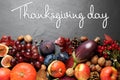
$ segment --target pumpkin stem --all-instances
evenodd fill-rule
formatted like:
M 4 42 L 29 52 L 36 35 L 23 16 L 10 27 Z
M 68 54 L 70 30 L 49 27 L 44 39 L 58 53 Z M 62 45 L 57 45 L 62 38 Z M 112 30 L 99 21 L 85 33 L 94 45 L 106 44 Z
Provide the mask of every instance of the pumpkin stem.
M 24 76 L 24 73 L 22 72 L 21 71 L 19 75 L 22 77 Z

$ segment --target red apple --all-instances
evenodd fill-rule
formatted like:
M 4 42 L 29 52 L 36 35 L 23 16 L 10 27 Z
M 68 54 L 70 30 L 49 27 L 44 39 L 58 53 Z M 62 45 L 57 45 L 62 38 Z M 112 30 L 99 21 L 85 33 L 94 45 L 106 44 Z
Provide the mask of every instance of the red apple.
M 89 66 L 83 63 L 78 64 L 75 68 L 75 73 L 74 73 L 76 78 L 79 80 L 87 80 L 90 76 L 90 68 L 88 67 Z
M 100 76 L 101 80 L 117 80 L 118 71 L 113 67 L 111 66 L 107 66 L 109 67 L 104 67 L 101 71 Z
M 7 68 L 0 68 L 0 80 L 10 80 L 10 70 Z

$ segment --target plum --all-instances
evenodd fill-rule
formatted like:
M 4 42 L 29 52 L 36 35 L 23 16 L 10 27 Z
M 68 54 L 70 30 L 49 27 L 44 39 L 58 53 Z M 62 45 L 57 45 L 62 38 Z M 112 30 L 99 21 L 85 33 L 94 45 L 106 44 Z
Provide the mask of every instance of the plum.
M 65 62 L 69 57 L 68 53 L 64 52 L 56 54 L 57 60 L 59 60 Z
M 50 54 L 55 52 L 55 44 L 51 41 L 42 41 L 39 46 L 39 47 L 41 54 L 46 55 Z
M 55 55 L 54 54 L 50 54 L 46 56 L 44 60 L 44 64 L 47 66 L 53 61 L 57 59 Z

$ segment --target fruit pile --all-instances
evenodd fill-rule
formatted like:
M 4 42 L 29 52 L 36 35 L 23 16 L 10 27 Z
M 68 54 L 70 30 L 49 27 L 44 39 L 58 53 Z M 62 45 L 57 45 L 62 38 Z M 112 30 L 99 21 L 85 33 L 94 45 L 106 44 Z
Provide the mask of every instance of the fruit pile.
M 109 36 L 105 33 L 105 39 L 103 39 L 103 40 L 98 37 L 97 37 L 93 40 L 88 39 L 86 36 L 82 36 L 79 38 L 76 37 L 72 39 L 61 37 L 60 37 L 54 41 L 47 40 L 35 41 L 33 39 L 31 35 L 24 35 L 18 36 L 16 40 L 12 39 L 11 36 L 2 36 L 0 40 L 0 59 L 1 57 L 0 64 L 0 80 L 50 80 L 120 80 L 120 46 L 119 42 L 114 40 Z

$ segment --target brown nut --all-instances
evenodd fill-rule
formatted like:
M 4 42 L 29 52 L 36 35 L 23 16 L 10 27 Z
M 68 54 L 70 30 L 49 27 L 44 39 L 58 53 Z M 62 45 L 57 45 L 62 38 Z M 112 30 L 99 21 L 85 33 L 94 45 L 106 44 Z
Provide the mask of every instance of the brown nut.
M 89 39 L 85 36 L 81 36 L 80 39 L 81 41 L 85 41 Z
M 96 68 L 94 64 L 90 65 L 91 72 L 92 71 L 96 71 Z
M 104 66 L 106 61 L 104 57 L 100 57 L 98 60 L 98 64 L 101 66 Z
M 17 40 L 20 41 L 21 41 L 25 38 L 23 37 L 25 36 L 22 35 L 18 36 Z
M 91 63 L 92 62 L 88 61 L 86 63 L 90 68 Z
M 101 66 L 97 64 L 96 66 L 95 66 L 97 71 L 99 72 L 103 69 L 102 68 Z
M 42 63 L 41 68 L 42 70 L 46 70 L 46 66 L 43 64 Z
M 92 57 L 91 62 L 91 63 L 96 64 L 98 63 L 98 55 L 96 55 Z
M 111 66 L 112 65 L 112 61 L 110 60 L 106 60 L 105 65 L 106 66 Z
M 24 38 L 25 42 L 29 42 L 28 43 L 32 41 L 32 37 L 29 35 L 25 35 Z
M 68 68 L 66 71 L 66 75 L 71 77 L 72 76 L 74 75 L 74 71 L 73 68 Z
M 100 37 L 96 37 L 94 40 L 95 42 L 99 42 L 100 41 Z

